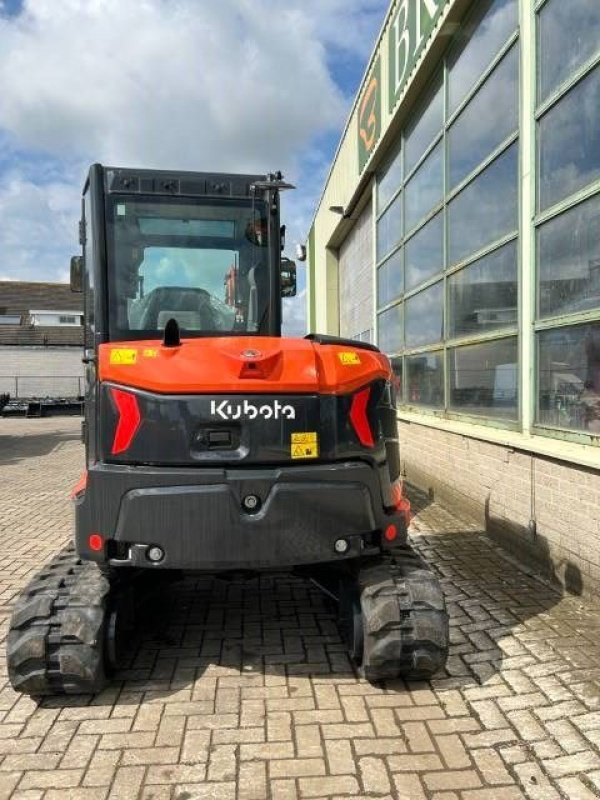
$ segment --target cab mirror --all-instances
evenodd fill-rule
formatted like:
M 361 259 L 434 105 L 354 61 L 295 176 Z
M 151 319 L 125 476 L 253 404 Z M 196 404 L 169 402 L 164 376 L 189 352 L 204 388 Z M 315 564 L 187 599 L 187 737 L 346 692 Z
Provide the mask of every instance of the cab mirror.
M 281 296 L 283 298 L 296 296 L 297 290 L 296 263 L 290 259 L 283 257 L 281 260 L 280 284 L 281 288 Z
M 82 256 L 72 256 L 70 263 L 70 287 L 72 292 L 82 293 L 83 289 L 83 269 L 84 261 Z

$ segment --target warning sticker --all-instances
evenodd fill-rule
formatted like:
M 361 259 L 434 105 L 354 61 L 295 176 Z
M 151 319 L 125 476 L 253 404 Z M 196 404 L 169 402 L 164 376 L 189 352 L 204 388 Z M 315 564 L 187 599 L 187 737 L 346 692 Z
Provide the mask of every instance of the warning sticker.
M 110 351 L 110 363 L 117 365 L 132 365 L 136 363 L 137 357 L 137 350 L 131 349 L 118 348 Z
M 151 348 L 147 348 L 142 351 L 142 356 L 145 358 L 157 358 L 158 356 L 158 350 L 156 349 Z
M 296 432 L 291 434 L 291 455 L 292 459 L 316 458 L 319 454 L 318 435 L 316 432 Z
M 361 363 L 359 355 L 355 352 L 339 352 L 338 355 L 340 362 L 344 365 L 360 365 Z

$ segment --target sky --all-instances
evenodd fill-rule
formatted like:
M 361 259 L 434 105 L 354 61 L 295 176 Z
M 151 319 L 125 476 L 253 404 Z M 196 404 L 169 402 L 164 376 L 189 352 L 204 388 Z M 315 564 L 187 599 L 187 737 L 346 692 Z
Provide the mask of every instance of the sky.
M 236 172 L 280 171 L 299 188 L 283 195 L 281 220 L 287 224 L 288 253 L 293 257 L 295 242 L 303 243 L 344 125 L 388 5 L 388 0 L 59 0 L 0 0 L 0 279 L 67 281 L 69 257 L 78 252 L 77 233 L 81 189 L 89 164 L 96 162 L 118 166 Z M 299 264 L 299 297 L 284 301 L 285 331 L 300 335 L 305 329 L 305 276 Z

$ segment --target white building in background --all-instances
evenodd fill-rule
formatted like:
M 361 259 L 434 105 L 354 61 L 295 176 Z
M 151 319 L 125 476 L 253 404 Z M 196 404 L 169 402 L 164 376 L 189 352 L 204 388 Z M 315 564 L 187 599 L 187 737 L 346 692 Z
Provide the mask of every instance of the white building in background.
M 77 397 L 83 394 L 83 318 L 82 295 L 71 292 L 68 284 L 33 282 L 1 281 L 0 286 L 0 394 L 7 392 L 14 398 L 55 397 Z

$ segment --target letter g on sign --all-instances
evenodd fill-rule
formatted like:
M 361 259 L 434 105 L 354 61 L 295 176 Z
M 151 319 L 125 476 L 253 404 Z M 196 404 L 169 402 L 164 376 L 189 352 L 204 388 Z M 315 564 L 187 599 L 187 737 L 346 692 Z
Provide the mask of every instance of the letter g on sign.
M 359 134 L 364 144 L 366 151 L 370 152 L 374 144 L 377 133 L 376 98 L 378 85 L 377 77 L 374 76 L 369 83 L 360 107 L 360 125 Z

